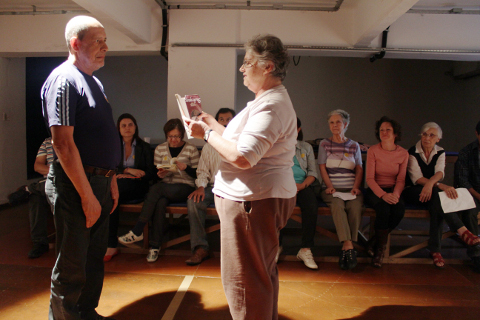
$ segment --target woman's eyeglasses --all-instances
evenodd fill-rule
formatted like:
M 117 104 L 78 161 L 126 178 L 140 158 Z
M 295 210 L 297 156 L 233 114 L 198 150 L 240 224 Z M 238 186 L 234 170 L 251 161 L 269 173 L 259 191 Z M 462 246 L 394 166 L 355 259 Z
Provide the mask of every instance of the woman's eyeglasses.
M 436 134 L 429 134 L 425 132 L 420 135 L 424 138 L 433 138 L 437 136 Z
M 170 135 L 166 137 L 169 139 L 180 139 L 183 137 L 175 135 L 174 135 Z
M 242 66 L 240 67 L 246 68 L 244 69 L 249 68 L 250 68 L 254 66 L 255 66 L 258 61 L 256 61 L 252 63 L 252 61 L 244 60 Z

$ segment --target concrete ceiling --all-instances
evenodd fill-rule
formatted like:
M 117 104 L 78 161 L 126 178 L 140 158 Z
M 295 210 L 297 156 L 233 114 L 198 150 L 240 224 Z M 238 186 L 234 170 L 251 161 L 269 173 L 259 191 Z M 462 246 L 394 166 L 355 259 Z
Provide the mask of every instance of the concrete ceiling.
M 162 17 L 158 13 L 160 7 L 175 10 L 194 8 L 214 9 L 238 7 L 245 8 L 249 5 L 251 9 L 292 10 L 303 8 L 314 10 L 339 11 L 347 10 L 357 4 L 356 0 L 255 0 L 247 1 L 227 0 L 121 0 L 0 0 L 0 15 L 31 14 L 39 14 L 46 13 L 50 14 L 75 13 L 89 13 L 108 23 L 139 45 L 151 43 L 152 39 L 152 32 L 151 17 L 156 14 L 161 26 Z M 406 12 L 445 13 L 453 13 L 452 9 L 465 14 L 475 14 L 480 15 L 480 0 L 402 0 L 394 7 L 389 9 L 364 6 L 369 11 L 361 11 L 356 18 L 365 26 L 357 29 L 352 42 L 354 49 L 371 47 L 372 41 L 381 38 L 382 31 L 393 23 Z M 319 54 L 338 55 L 346 54 L 334 49 L 330 52 L 319 50 Z M 377 4 L 385 6 L 385 2 L 377 2 Z M 419 53 L 419 57 L 425 56 L 425 53 Z M 363 54 L 371 54 L 367 52 Z
M 0 0 L 0 12 L 13 11 L 32 11 L 34 5 L 37 11 L 70 10 L 83 10 L 83 7 L 73 0 Z M 465 10 L 480 10 L 480 0 L 419 0 L 411 9 L 436 10 L 448 10 L 454 8 L 461 8 Z M 260 6 L 277 6 L 277 10 L 281 5 L 286 9 L 290 7 L 314 7 L 333 8 L 341 1 L 337 0 L 251 0 L 249 5 L 253 8 Z M 230 0 L 163 0 L 159 0 L 160 3 L 164 2 L 173 9 L 178 5 L 180 9 L 187 6 L 213 6 L 217 5 L 220 9 L 222 5 L 231 6 L 246 6 L 248 1 Z M 152 2 L 155 0 L 147 0 Z

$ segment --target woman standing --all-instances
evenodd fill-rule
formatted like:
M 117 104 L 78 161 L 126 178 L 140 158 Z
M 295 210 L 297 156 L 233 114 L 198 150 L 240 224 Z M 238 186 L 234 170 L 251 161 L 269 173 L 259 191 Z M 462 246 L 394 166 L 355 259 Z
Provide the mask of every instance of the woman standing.
M 164 125 L 164 131 L 167 142 L 159 145 L 155 148 L 154 161 L 154 165 L 165 165 L 169 166 L 175 164 L 173 171 L 162 168 L 158 169 L 157 175 L 161 180 L 152 186 L 147 195 L 138 221 L 132 230 L 128 233 L 118 238 L 119 242 L 127 246 L 139 241 L 143 240 L 143 229 L 152 217 L 153 221 L 149 240 L 151 248 L 147 257 L 147 262 L 154 262 L 158 259 L 159 249 L 162 242 L 165 222 L 166 206 L 171 202 L 186 202 L 188 195 L 195 190 L 194 184 L 199 158 L 199 152 L 195 146 L 183 140 L 185 133 L 185 129 L 181 120 L 177 119 L 171 119 Z
M 417 205 L 427 204 L 430 215 L 430 237 L 428 243 L 428 247 L 435 267 L 440 268 L 444 268 L 445 262 L 440 252 L 443 229 L 443 221 L 445 220 L 452 231 L 456 231 L 464 242 L 470 247 L 475 246 L 480 244 L 480 238 L 469 231 L 465 225 L 464 221 L 472 230 L 477 222 L 477 211 L 467 210 L 462 212 L 460 218 L 458 212 L 444 213 L 441 204 L 438 192 L 443 190 L 448 198 L 455 199 L 458 197 L 456 190 L 452 187 L 440 182 L 444 178 L 445 162 L 446 157 L 443 148 L 437 145 L 442 137 L 442 130 L 439 125 L 433 122 L 429 122 L 422 126 L 420 135 L 422 139 L 417 144 L 408 150 L 409 153 L 407 187 L 403 192 L 406 202 Z M 469 249 L 466 254 L 470 253 Z
M 401 195 L 405 185 L 405 179 L 408 160 L 408 152 L 396 143 L 401 140 L 401 126 L 394 120 L 384 116 L 380 120 L 376 122 L 375 131 L 375 136 L 380 143 L 371 147 L 367 152 L 366 179 L 369 188 L 366 193 L 366 200 L 369 205 L 373 207 L 376 213 L 375 224 L 375 229 L 376 243 L 374 249 L 373 266 L 380 268 L 382 265 L 389 233 L 398 225 L 403 218 L 405 211 L 405 205 Z
M 136 120 L 131 114 L 125 113 L 120 116 L 117 121 L 117 127 L 121 140 L 122 147 L 121 152 L 122 159 L 119 168 L 119 174 L 117 174 L 117 181 L 119 192 L 119 204 L 137 202 L 142 202 L 148 190 L 150 181 L 155 178 L 155 168 L 153 164 L 153 157 L 150 145 L 139 138 L 138 133 L 139 132 Z M 119 210 L 118 206 L 109 218 L 109 228 L 108 247 L 104 258 L 105 263 L 109 261 L 120 252 L 117 247 L 118 241 Z
M 358 230 L 360 225 L 363 208 L 363 196 L 360 189 L 363 176 L 362 160 L 360 148 L 359 144 L 352 140 L 345 137 L 345 133 L 350 122 L 350 115 L 344 110 L 338 109 L 328 113 L 328 123 L 333 136 L 328 139 L 322 140 L 319 147 L 318 157 L 318 161 L 320 172 L 325 188 L 321 194 L 323 200 L 330 208 L 339 240 L 342 244 L 342 248 L 339 259 L 339 265 L 341 269 L 346 270 L 352 269 L 357 265 L 356 252 L 353 246 L 353 241 L 357 241 L 358 237 Z M 333 195 L 337 192 L 344 193 L 348 193 L 356 197 L 351 200 L 344 200 Z
M 221 263 L 222 281 L 233 319 L 278 319 L 278 273 L 275 259 L 279 244 L 278 233 L 284 227 L 294 208 L 297 189 L 292 172 L 293 158 L 295 154 L 296 133 L 296 116 L 290 98 L 282 82 L 285 77 L 289 59 L 287 52 L 280 39 L 271 35 L 255 37 L 245 44 L 246 54 L 240 70 L 243 74 L 244 85 L 255 94 L 255 100 L 250 102 L 225 128 L 216 122 L 212 116 L 204 114 L 201 122 L 191 121 L 190 128 L 194 137 L 202 138 L 217 150 L 223 158 L 214 184 L 215 204 L 221 223 Z

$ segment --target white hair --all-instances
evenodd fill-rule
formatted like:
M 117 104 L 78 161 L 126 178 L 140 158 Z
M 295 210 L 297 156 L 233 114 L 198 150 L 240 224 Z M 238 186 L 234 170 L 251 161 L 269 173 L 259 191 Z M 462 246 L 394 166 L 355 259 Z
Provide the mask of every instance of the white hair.
M 344 132 L 346 131 L 349 125 L 350 121 L 350 115 L 345 111 L 341 109 L 337 109 L 330 112 L 327 117 L 327 120 L 328 122 L 333 115 L 340 115 L 343 121 L 346 125 L 345 126 Z
M 81 15 L 82 16 L 77 16 L 69 20 L 66 26 L 65 31 L 65 38 L 69 51 L 71 51 L 70 40 L 71 38 L 76 37 L 81 41 L 89 28 L 94 27 L 104 27 L 98 20 L 94 18 L 89 16 L 85 16 Z
M 422 134 L 430 129 L 436 129 L 438 134 L 438 138 L 441 139 L 442 137 L 442 130 L 440 126 L 437 123 L 433 122 L 428 122 L 422 126 L 420 134 Z

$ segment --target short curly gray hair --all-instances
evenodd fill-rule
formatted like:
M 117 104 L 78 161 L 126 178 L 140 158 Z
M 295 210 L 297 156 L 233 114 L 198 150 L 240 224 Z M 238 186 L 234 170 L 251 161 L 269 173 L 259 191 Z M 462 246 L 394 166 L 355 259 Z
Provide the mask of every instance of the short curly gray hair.
M 89 28 L 94 27 L 103 27 L 103 25 L 96 19 L 92 17 L 88 16 L 84 16 L 80 15 L 82 16 L 77 16 L 69 20 L 66 26 L 65 31 L 65 39 L 67 43 L 67 47 L 71 53 L 71 49 L 70 40 L 72 37 L 76 37 L 80 40 L 82 40 Z
M 421 135 L 425 132 L 429 130 L 430 129 L 436 129 L 438 134 L 438 138 L 441 139 L 442 139 L 443 133 L 441 128 L 437 123 L 433 122 L 429 122 L 425 124 L 424 124 L 421 129 L 420 134 Z
M 267 34 L 265 35 L 258 35 L 254 37 L 245 44 L 244 47 L 247 52 L 250 51 L 253 56 L 258 60 L 260 64 L 264 64 L 268 61 L 272 61 L 274 65 L 274 69 L 272 70 L 271 75 L 278 78 L 282 81 L 285 79 L 288 65 L 289 63 L 289 58 L 288 53 L 281 40 L 277 37 L 272 35 Z
M 345 111 L 341 109 L 337 109 L 330 112 L 327 117 L 327 121 L 329 121 L 332 116 L 335 115 L 340 115 L 344 123 L 346 124 L 344 132 L 347 130 L 350 122 L 350 115 Z

